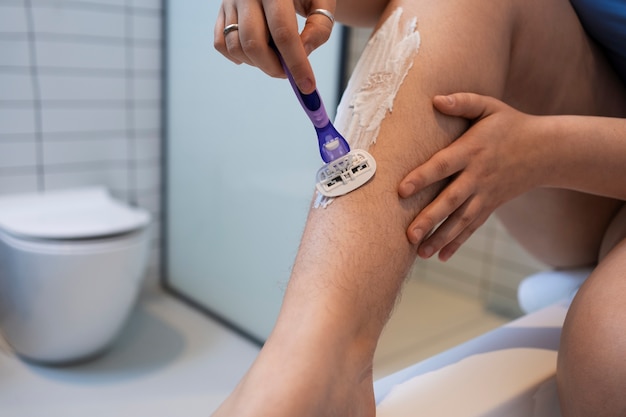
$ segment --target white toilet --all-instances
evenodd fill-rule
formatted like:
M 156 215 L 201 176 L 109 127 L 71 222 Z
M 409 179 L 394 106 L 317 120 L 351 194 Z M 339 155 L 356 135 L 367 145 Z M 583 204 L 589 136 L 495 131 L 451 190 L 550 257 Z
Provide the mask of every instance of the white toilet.
M 24 359 L 47 364 L 61 364 L 83 360 L 101 353 L 112 343 L 126 321 L 136 299 L 146 267 L 149 247 L 149 213 L 142 209 L 133 208 L 113 199 L 104 188 L 96 187 L 34 194 L 0 196 L 0 331 L 15 352 Z

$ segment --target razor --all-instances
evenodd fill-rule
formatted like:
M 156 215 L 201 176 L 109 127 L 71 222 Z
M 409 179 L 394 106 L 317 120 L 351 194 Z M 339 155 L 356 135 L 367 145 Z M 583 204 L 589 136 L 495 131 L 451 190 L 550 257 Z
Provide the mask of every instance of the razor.
M 325 164 L 316 172 L 316 189 L 325 197 L 337 197 L 355 190 L 365 184 L 374 176 L 376 169 L 376 161 L 369 153 L 361 149 L 351 150 L 347 141 L 334 127 L 329 118 L 317 89 L 309 94 L 302 93 L 298 88 L 282 57 L 274 45 L 272 45 L 277 54 L 285 72 L 296 95 L 305 112 L 313 124 L 317 134 L 320 154 Z

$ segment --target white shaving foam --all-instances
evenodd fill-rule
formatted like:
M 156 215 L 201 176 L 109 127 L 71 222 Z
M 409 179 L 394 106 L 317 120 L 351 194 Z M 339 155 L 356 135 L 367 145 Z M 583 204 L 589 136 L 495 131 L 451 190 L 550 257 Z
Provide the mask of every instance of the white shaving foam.
M 369 40 L 354 70 L 337 110 L 335 126 L 349 142 L 352 149 L 361 149 L 368 150 L 371 145 L 376 142 L 382 121 L 392 110 L 395 97 L 400 87 L 413 64 L 413 60 L 419 49 L 420 43 L 420 36 L 417 30 L 417 19 L 415 18 L 401 24 L 402 8 L 397 8 Z M 313 207 L 326 207 L 334 200 L 318 193 Z

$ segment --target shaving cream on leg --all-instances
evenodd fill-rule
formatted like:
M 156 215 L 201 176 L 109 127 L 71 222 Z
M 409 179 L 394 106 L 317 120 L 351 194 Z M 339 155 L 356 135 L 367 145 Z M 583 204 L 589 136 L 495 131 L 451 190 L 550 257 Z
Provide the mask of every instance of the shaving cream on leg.
M 368 42 L 354 70 L 338 108 L 335 126 L 346 138 L 355 152 L 362 150 L 367 151 L 372 144 L 376 142 L 382 121 L 388 113 L 392 111 L 393 103 L 401 85 L 412 66 L 414 58 L 419 49 L 420 41 L 416 18 L 401 22 L 403 12 L 402 8 L 398 8 L 388 18 Z M 333 201 L 334 197 L 324 195 L 318 191 L 314 207 L 325 207 Z

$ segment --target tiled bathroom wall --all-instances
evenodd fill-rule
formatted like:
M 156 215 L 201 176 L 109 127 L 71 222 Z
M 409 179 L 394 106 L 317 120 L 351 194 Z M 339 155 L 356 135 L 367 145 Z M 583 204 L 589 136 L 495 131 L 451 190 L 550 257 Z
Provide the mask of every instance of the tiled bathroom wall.
M 161 0 L 1 0 L 0 5 L 0 195 L 12 193 L 43 191 L 90 185 L 104 185 L 118 198 L 151 211 L 155 218 L 153 252 L 147 282 L 156 284 L 158 271 L 161 147 Z

